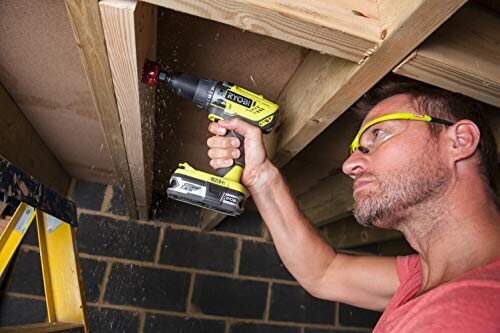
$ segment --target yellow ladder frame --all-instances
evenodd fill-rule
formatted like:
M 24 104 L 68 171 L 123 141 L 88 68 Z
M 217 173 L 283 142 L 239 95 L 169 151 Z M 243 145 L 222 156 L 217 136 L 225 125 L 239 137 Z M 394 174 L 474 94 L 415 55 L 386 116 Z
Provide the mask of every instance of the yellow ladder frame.
M 47 327 L 53 332 L 58 331 L 58 327 L 66 327 L 60 324 L 77 324 L 84 332 L 88 332 L 88 321 L 86 304 L 84 299 L 77 251 L 75 230 L 71 225 L 40 210 L 21 202 L 9 222 L 6 228 L 0 237 L 0 280 L 4 278 L 6 270 L 27 231 L 34 220 L 36 220 L 44 285 L 46 299 L 48 323 L 44 323 L 26 326 L 30 332 L 42 331 L 47 332 Z M 0 332 L 15 331 L 23 330 L 21 326 L 0 328 Z

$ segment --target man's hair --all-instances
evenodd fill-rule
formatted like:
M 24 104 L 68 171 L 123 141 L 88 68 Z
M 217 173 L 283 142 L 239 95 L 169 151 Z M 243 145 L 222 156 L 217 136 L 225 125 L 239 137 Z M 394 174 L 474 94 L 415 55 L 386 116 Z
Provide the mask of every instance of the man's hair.
M 353 106 L 354 111 L 364 118 L 369 111 L 377 104 L 385 99 L 398 94 L 408 94 L 418 111 L 424 114 L 454 122 L 464 119 L 470 120 L 476 124 L 480 132 L 480 139 L 477 149 L 479 153 L 479 168 L 480 174 L 497 207 L 500 207 L 497 184 L 498 158 L 496 141 L 488 121 L 485 117 L 485 113 L 500 112 L 497 108 L 458 93 L 452 92 L 414 80 L 390 74 L 382 80 Z M 442 124 L 430 123 L 429 128 L 431 134 L 436 137 L 446 128 Z

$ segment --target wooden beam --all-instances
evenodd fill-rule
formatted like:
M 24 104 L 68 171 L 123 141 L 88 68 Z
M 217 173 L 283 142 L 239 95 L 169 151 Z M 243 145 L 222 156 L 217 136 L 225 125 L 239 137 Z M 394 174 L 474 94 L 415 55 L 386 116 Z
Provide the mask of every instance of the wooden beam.
M 350 215 L 354 204 L 352 193 L 353 182 L 349 177 L 345 175 L 340 170 L 337 174 L 318 181 L 315 186 L 308 191 L 296 197 L 299 207 L 315 226 L 320 226 L 331 223 Z
M 2 116 L 0 123 L 0 156 L 12 163 L 41 182 L 57 191 L 61 194 L 65 194 L 70 182 L 70 177 L 57 159 L 32 127 L 30 123 L 0 82 L 0 108 Z
M 409 244 L 404 237 L 399 238 L 391 240 L 377 244 L 378 254 L 384 256 L 395 256 L 415 254 L 417 253 Z
M 353 63 L 333 56 L 311 52 L 291 79 L 277 101 L 281 109 L 281 119 L 273 132 L 265 138 L 267 153 L 275 165 L 282 167 L 296 155 L 366 92 L 399 63 L 417 46 L 464 4 L 467 0 L 448 0 L 437 2 L 429 0 L 412 1 L 378 0 L 380 26 L 385 38 L 380 47 L 360 64 Z M 326 150 L 340 149 L 333 142 Z M 202 225 L 212 224 L 209 220 L 202 220 Z
M 500 17 L 484 8 L 473 3 L 469 3 L 440 28 L 399 65 L 394 69 L 394 73 L 405 76 L 469 96 L 487 103 L 500 107 Z
M 139 82 L 145 58 L 155 59 L 156 53 L 156 29 L 157 13 L 156 6 L 133 0 L 102 0 L 99 4 L 108 54 L 125 144 L 136 204 L 140 219 L 147 219 L 151 202 L 154 143 L 154 128 L 153 123 L 155 107 L 154 98 L 154 90 Z
M 384 0 L 379 2 L 380 18 L 382 31 L 386 31 L 385 39 L 378 49 L 360 65 L 326 55 L 311 53 L 283 91 L 278 102 L 283 114 L 281 123 L 268 140 L 268 154 L 277 166 L 283 166 L 375 84 L 398 64 L 417 46 L 464 4 L 466 0 L 449 0 L 437 2 L 429 0 L 411 1 Z
M 297 196 L 305 192 L 316 188 L 321 181 L 340 172 L 342 164 L 348 157 L 349 146 L 352 140 L 359 128 L 360 118 L 355 112 L 345 112 L 334 122 L 294 158 L 281 170 L 294 196 Z
M 402 233 L 392 230 L 365 227 L 359 224 L 351 214 L 350 216 L 324 227 L 322 231 L 325 238 L 336 248 L 347 248 L 383 242 L 403 238 Z
M 112 159 L 114 167 L 123 196 L 127 205 L 130 218 L 138 218 L 132 183 L 124 140 L 121 128 L 120 121 L 106 49 L 103 30 L 99 10 L 98 3 L 93 0 L 64 0 L 82 62 L 90 87 Z
M 375 1 L 356 1 L 355 5 L 351 1 L 345 0 L 338 1 L 316 0 L 303 1 L 297 0 L 209 0 L 199 1 L 177 0 L 144 0 L 156 5 L 230 25 L 248 31 L 276 38 L 320 52 L 337 56 L 356 62 L 361 62 L 366 56 L 374 51 L 381 39 L 377 22 L 377 5 Z
M 84 326 L 80 324 L 53 322 L 54 323 L 49 323 L 29 324 L 16 326 L 4 327 L 0 327 L 0 333 L 21 333 L 25 332 L 48 333 L 56 332 L 77 333 L 82 333 L 86 331 Z

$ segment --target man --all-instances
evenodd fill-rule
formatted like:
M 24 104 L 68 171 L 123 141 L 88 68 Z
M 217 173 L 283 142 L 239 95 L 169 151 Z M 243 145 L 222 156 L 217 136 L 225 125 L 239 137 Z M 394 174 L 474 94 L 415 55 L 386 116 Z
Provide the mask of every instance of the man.
M 289 271 L 306 290 L 317 297 L 384 312 L 374 332 L 500 332 L 500 218 L 495 176 L 497 172 L 497 151 L 492 133 L 481 116 L 486 106 L 469 98 L 412 81 L 384 84 L 372 94 L 379 99 L 377 104 L 363 101 L 357 104 L 371 107 L 351 147 L 351 154 L 343 165 L 343 172 L 354 180 L 355 215 L 360 224 L 401 231 L 418 255 L 397 257 L 353 256 L 337 253 L 314 230 L 295 203 L 281 175 L 267 157 L 259 130 L 239 120 L 223 121 L 209 125 L 209 131 L 221 136 L 233 129 L 245 137 L 246 166 L 242 178 L 270 231 L 279 254 Z M 208 139 L 210 162 L 213 168 L 228 167 L 239 153 L 237 140 L 215 136 Z

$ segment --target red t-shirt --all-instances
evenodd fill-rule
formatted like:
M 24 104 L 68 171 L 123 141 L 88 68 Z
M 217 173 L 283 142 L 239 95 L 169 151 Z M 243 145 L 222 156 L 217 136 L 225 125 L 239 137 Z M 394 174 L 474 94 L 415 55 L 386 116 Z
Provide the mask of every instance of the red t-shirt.
M 420 289 L 422 281 L 422 273 L 418 255 L 397 257 L 397 270 L 401 284 L 374 329 L 373 333 L 390 332 L 463 332 L 500 333 L 500 256 L 487 265 L 474 269 L 415 298 L 411 299 Z

